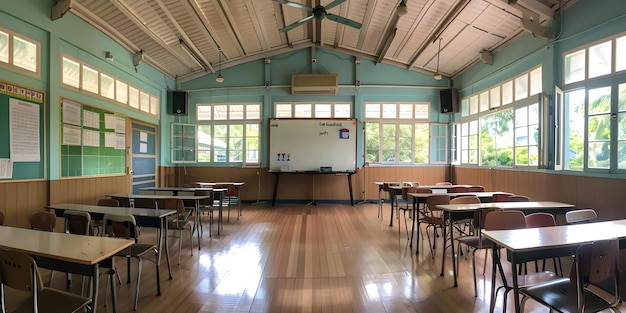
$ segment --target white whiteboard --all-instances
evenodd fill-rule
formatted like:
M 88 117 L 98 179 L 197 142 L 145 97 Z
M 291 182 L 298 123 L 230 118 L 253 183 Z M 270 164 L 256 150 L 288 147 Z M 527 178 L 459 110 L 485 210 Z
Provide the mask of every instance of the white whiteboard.
M 332 167 L 332 171 L 354 172 L 356 168 L 357 119 L 271 119 L 269 133 L 269 169 L 273 171 L 319 171 L 321 167 Z

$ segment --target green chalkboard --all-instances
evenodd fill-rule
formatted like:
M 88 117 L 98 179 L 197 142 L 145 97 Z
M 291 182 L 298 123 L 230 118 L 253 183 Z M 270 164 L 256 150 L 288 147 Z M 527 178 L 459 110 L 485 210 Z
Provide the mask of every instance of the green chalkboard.
M 125 118 L 112 112 L 81 104 L 67 99 L 62 99 L 61 114 L 62 119 L 61 128 L 61 177 L 67 177 L 124 174 L 126 169 L 125 140 Z
M 0 81 L 0 159 L 4 162 L 9 159 L 10 175 L 2 175 L 2 179 L 22 180 L 27 179 L 40 179 L 45 178 L 45 154 L 44 119 L 46 115 L 44 101 L 45 97 L 44 92 L 20 86 L 4 81 Z M 28 146 L 21 152 L 11 150 L 13 135 L 13 146 L 18 147 L 24 143 Z M 22 123 L 17 119 L 25 119 L 27 123 Z M 26 142 L 19 138 L 27 138 Z M 38 114 L 38 117 L 32 115 L 32 113 Z M 7 165 L 3 162 L 0 167 Z M 19 147 L 13 150 L 20 150 Z

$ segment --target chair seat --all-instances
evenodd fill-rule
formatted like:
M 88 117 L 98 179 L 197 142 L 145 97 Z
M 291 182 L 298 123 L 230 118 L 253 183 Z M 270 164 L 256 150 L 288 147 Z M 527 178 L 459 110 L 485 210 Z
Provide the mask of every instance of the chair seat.
M 444 218 L 438 217 L 426 216 L 421 218 L 420 219 L 422 223 L 424 223 L 433 224 L 439 226 L 443 226 L 445 223 L 443 219 Z
M 482 243 L 478 236 L 465 236 L 457 238 L 458 242 L 459 242 L 465 245 L 475 248 L 491 248 L 491 241 L 490 241 L 486 238 L 482 238 Z
M 576 301 L 572 301 L 572 297 L 567 297 L 566 295 L 576 294 L 577 290 L 575 282 L 571 282 L 570 278 L 561 278 L 546 282 L 520 288 L 520 293 L 532 299 L 537 300 L 544 304 L 554 308 L 561 312 L 577 312 L 577 305 Z M 585 304 L 585 308 L 584 312 L 597 312 L 607 308 L 607 304 L 606 300 L 586 289 L 584 290 Z
M 39 292 L 38 295 L 39 306 L 40 312 L 60 312 L 58 313 L 83 312 L 84 307 L 91 303 L 91 299 L 86 297 L 56 289 L 46 288 Z M 33 313 L 32 301 L 30 298 L 30 293 L 20 292 L 8 292 L 5 300 L 7 301 L 6 305 L 8 310 L 13 313 Z
M 168 223 L 168 229 L 172 230 L 176 230 L 193 228 L 193 224 L 194 225 L 192 221 L 184 220 L 169 220 Z
M 542 271 L 544 272 L 531 273 L 523 275 L 518 275 L 518 286 L 522 287 L 527 286 L 531 286 L 546 282 L 555 280 L 555 279 L 559 278 L 554 272 L 550 271 Z

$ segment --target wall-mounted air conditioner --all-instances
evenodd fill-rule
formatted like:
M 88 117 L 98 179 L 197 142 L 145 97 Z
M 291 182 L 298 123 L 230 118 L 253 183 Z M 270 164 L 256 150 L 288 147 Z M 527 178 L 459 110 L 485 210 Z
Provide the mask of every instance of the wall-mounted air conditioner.
M 292 76 L 292 95 L 334 95 L 338 94 L 338 74 L 296 74 Z

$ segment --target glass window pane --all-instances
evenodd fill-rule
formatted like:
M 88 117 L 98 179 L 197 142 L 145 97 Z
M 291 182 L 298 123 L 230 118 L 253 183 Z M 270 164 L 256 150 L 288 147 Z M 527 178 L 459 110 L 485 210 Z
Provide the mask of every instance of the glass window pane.
M 525 74 L 515 79 L 515 101 L 527 98 L 528 96 L 529 87 L 528 82 L 528 76 L 529 75 Z
M 152 96 L 151 95 L 150 113 L 154 115 L 159 115 L 159 106 L 160 108 L 159 102 L 159 98 Z
M 584 142 L 585 112 L 584 108 L 586 91 L 582 88 L 581 90 L 571 91 L 564 94 L 566 113 L 566 136 L 564 136 L 564 145 L 565 149 L 564 153 L 565 161 L 565 168 L 571 170 L 583 170 L 584 152 Z
M 509 104 L 513 102 L 513 81 L 508 81 L 502 84 L 502 105 L 504 105 Z
M 413 114 L 413 104 L 399 104 L 399 118 L 402 119 L 413 119 L 414 115 Z
M 247 163 L 259 163 L 260 161 L 259 157 L 260 147 L 260 124 L 246 124 L 245 142 L 246 140 L 245 149 L 246 156 L 245 161 Z
M 211 118 L 212 114 L 211 115 L 212 110 L 212 106 L 210 105 L 198 105 L 197 108 L 197 120 L 200 121 L 209 121 L 213 118 Z
M 397 136 L 396 133 L 396 124 L 382 124 L 382 136 L 381 140 L 382 152 L 382 158 L 383 156 L 382 162 L 395 163 L 396 161 L 395 153 Z
M 379 154 L 380 140 L 380 129 L 379 131 L 380 123 L 365 122 L 365 134 L 366 140 L 365 144 L 366 154 L 366 162 L 380 162 Z
M 211 125 L 198 125 L 197 130 L 198 128 L 198 134 L 197 138 L 198 142 L 198 162 L 211 162 L 212 142 L 211 129 Z M 197 107 L 200 108 L 200 106 Z
M 99 84 L 98 85 L 99 78 L 98 71 L 87 66 L 83 65 L 82 66 L 82 89 L 93 93 L 98 94 Z
M 534 70 L 533 70 L 529 73 L 530 79 L 530 95 L 535 95 L 541 93 L 543 89 L 542 84 L 542 68 L 540 67 Z
M 619 169 L 626 169 L 626 83 L 621 83 L 618 88 L 619 89 L 618 94 L 619 111 L 618 116 L 618 144 L 617 161 Z
M 419 104 L 415 104 L 415 119 L 421 119 L 428 120 L 429 118 L 429 107 L 430 107 L 429 103 L 417 103 Z
M 8 33 L 7 33 L 0 31 L 0 62 L 8 63 L 9 61 L 9 37 Z
M 332 117 L 331 104 L 315 104 L 315 118 L 328 118 Z
M 491 89 L 490 90 L 490 108 L 496 108 L 500 106 L 500 86 L 498 86 Z
M 213 109 L 214 119 L 215 120 L 227 120 L 228 118 L 228 109 L 227 105 L 214 105 Z
M 367 103 L 365 109 L 365 117 L 368 118 L 373 118 L 375 119 L 380 118 L 381 114 L 381 111 L 380 104 L 376 103 L 375 104 L 371 103 Z
M 611 92 L 611 87 L 600 87 L 602 88 L 589 89 L 589 97 L 588 114 L 590 115 L 610 112 Z
M 249 120 L 260 120 L 261 118 L 260 105 L 258 104 L 250 104 L 246 105 L 246 119 Z
M 488 166 L 513 166 L 513 150 L 514 146 L 513 121 L 513 110 L 505 110 L 500 112 L 481 117 L 480 122 L 481 131 L 480 138 L 480 164 Z M 527 132 L 523 136 L 527 137 Z
M 474 95 L 470 97 L 469 101 L 470 105 L 469 104 L 470 110 L 469 108 L 470 114 L 470 115 L 477 114 L 479 109 L 478 105 L 479 107 L 478 95 Z
M 466 99 L 462 99 L 461 104 L 461 115 L 464 117 L 469 115 L 469 98 L 464 98 Z
M 229 115 L 228 119 L 231 120 L 243 120 L 244 118 L 244 106 L 239 104 L 237 105 L 232 104 L 228 106 L 229 108 Z
M 228 149 L 228 162 L 243 162 L 244 138 L 244 125 L 238 124 L 240 125 L 229 125 L 228 142 L 229 142 Z
M 114 99 L 115 94 L 114 83 L 114 79 L 110 76 L 107 75 L 103 73 L 101 73 L 100 81 L 101 87 L 100 85 L 101 96 L 111 99 Z
M 215 158 L 212 162 L 227 162 L 227 151 L 228 133 L 228 129 L 227 125 L 214 125 L 214 146 L 213 146 Z M 223 112 L 227 112 L 224 108 Z
M 413 135 L 412 131 L 414 126 L 410 124 L 399 124 L 398 127 L 398 135 L 397 139 L 398 143 L 398 163 L 408 163 L 412 162 L 412 141 Z
M 62 60 L 63 62 L 62 67 L 63 65 L 62 72 L 63 70 L 62 79 L 63 84 L 68 85 L 72 87 L 79 88 L 80 86 L 80 64 L 67 58 L 63 57 Z
M 38 48 L 36 44 L 28 41 L 24 39 L 14 36 L 13 45 L 13 64 L 18 67 L 25 69 L 32 72 L 37 72 L 38 58 Z
M 382 118 L 391 119 L 396 119 L 397 117 L 397 105 L 395 104 L 383 104 L 382 107 Z
M 429 162 L 429 150 L 430 152 L 429 143 L 429 123 L 419 123 L 414 125 L 414 163 L 425 164 Z M 438 148 L 441 149 L 445 149 L 445 143 Z M 445 139 L 445 132 L 439 136 Z M 444 156 L 443 160 L 436 158 L 437 160 L 446 161 Z
M 134 108 L 137 109 L 139 109 L 139 90 L 136 88 L 132 86 L 129 86 L 129 105 Z
M 490 102 L 489 97 L 489 91 L 485 91 L 479 94 L 480 112 L 484 112 L 489 110 L 489 106 Z
M 337 118 L 351 118 L 351 104 L 346 103 L 346 104 L 340 103 L 342 104 L 335 104 L 334 107 L 334 117 Z
M 564 79 L 566 84 L 581 81 L 585 79 L 585 75 L 586 55 L 585 49 L 582 49 L 569 54 L 565 55 L 564 60 Z
M 624 36 L 616 39 L 616 56 L 622 56 L 626 55 L 626 36 Z M 626 58 L 622 57 L 615 57 L 616 61 L 615 70 L 618 71 L 626 70 Z
M 147 113 L 150 113 L 150 96 L 146 93 L 142 91 L 140 93 L 140 110 Z
M 611 73 L 612 57 L 612 41 L 608 41 L 594 46 L 589 47 L 589 78 L 597 77 L 603 75 Z
M 278 118 L 291 118 L 292 116 L 292 105 L 290 104 L 276 104 L 275 107 L 275 117 Z
M 311 118 L 312 116 L 312 111 L 311 104 L 295 104 L 294 109 L 295 107 L 295 112 L 294 117 L 299 118 Z
M 115 86 L 116 94 L 116 101 L 125 104 L 129 103 L 128 102 L 128 85 L 122 81 L 116 80 Z

